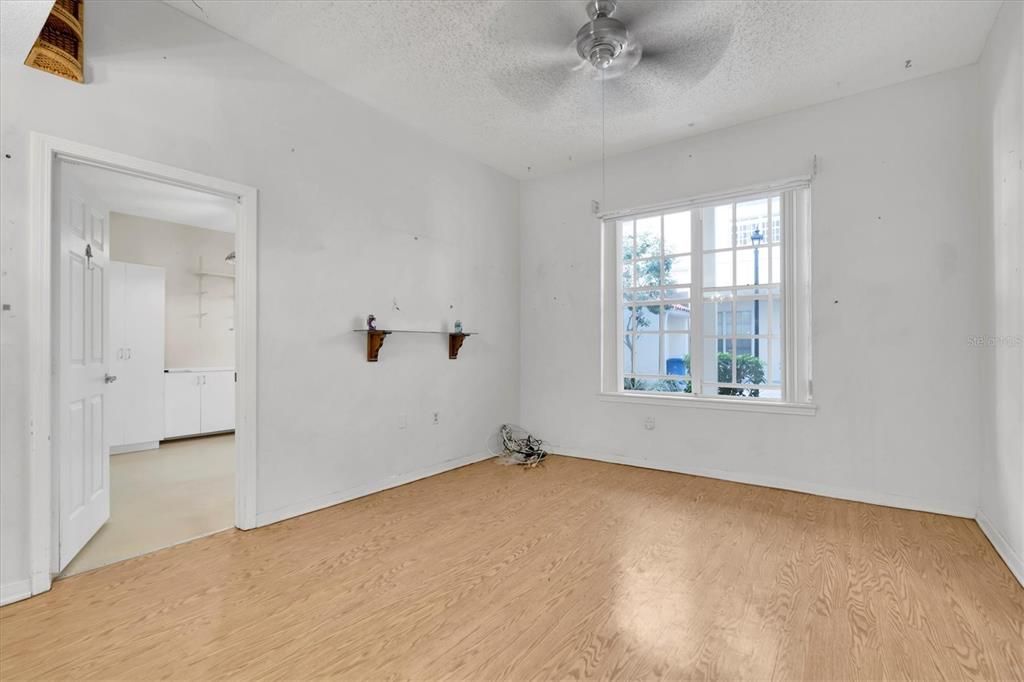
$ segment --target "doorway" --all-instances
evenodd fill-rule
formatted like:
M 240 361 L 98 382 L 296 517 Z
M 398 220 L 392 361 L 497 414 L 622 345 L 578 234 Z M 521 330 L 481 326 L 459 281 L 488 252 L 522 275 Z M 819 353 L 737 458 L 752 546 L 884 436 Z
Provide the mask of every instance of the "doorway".
M 33 135 L 33 231 L 38 280 L 34 293 L 32 377 L 33 452 L 31 462 L 33 595 L 46 590 L 61 571 L 78 572 L 232 526 L 244 529 L 255 527 L 256 397 L 256 189 L 44 135 Z M 172 228 L 190 236 L 173 248 L 154 243 L 153 234 L 167 238 Z M 200 234 L 219 227 L 194 224 L 219 212 L 220 232 L 208 245 Z M 195 330 L 167 333 L 187 319 Z
M 63 380 L 53 419 L 62 451 L 70 453 L 60 471 L 62 513 L 56 518 L 69 526 L 59 535 L 60 575 L 64 577 L 234 527 L 235 330 L 234 324 L 237 200 L 62 159 L 57 164 L 56 238 L 61 240 L 59 263 L 55 260 L 55 331 L 59 344 L 54 363 L 58 375 L 87 372 L 94 361 L 96 394 Z M 91 436 L 104 449 L 94 461 L 77 440 L 86 438 L 102 422 L 102 433 Z

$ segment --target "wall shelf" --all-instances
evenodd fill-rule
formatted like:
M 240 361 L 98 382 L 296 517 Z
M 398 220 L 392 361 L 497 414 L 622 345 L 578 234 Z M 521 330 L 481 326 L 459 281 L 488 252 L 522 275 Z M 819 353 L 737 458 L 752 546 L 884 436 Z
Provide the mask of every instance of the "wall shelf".
M 453 332 L 422 330 L 400 329 L 378 329 L 374 330 L 364 329 L 354 329 L 354 333 L 366 334 L 367 340 L 367 362 L 378 362 L 379 353 L 386 336 L 393 334 L 418 334 L 447 335 L 449 339 L 449 359 L 456 359 L 465 339 L 479 333 L 473 332 Z
M 206 278 L 235 279 L 235 274 L 223 272 L 212 272 L 205 269 L 202 256 L 198 257 L 198 268 L 190 273 L 197 278 L 197 291 L 196 291 L 198 311 L 194 316 L 198 318 L 198 326 L 202 328 L 203 318 L 208 314 L 204 309 L 204 297 L 211 293 L 205 288 L 207 285 Z M 234 297 L 233 289 L 231 295 L 216 298 L 233 299 Z

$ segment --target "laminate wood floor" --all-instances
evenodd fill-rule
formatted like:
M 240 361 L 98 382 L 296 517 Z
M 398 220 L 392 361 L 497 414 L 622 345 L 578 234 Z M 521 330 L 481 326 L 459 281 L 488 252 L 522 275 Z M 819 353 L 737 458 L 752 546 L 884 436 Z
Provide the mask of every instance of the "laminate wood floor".
M 555 457 L 536 470 L 521 470 L 486 461 L 255 531 L 232 530 L 59 581 L 47 594 L 0 609 L 0 675 L 5 681 L 24 678 L 266 678 L 561 679 L 570 678 L 865 679 L 1024 679 L 1024 593 L 973 521 L 604 463 Z

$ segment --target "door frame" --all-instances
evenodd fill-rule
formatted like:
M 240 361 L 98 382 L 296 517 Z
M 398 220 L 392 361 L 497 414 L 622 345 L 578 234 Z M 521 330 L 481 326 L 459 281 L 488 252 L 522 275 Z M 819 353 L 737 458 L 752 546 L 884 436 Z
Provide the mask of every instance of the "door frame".
M 59 313 L 52 300 L 52 253 L 60 244 L 53 236 L 54 186 L 57 162 L 65 160 L 236 199 L 238 204 L 235 238 L 236 264 L 235 338 L 236 398 L 236 468 L 235 526 L 241 529 L 256 528 L 258 457 L 258 190 L 254 187 L 35 132 L 30 132 L 30 201 L 29 242 L 30 325 L 29 350 L 30 425 L 29 494 L 31 592 L 33 596 L 50 589 L 53 573 L 53 557 L 58 555 L 53 532 L 58 519 L 59 492 L 55 478 L 58 439 L 51 436 L 54 401 L 59 397 L 53 383 L 57 367 L 53 360 L 54 315 Z

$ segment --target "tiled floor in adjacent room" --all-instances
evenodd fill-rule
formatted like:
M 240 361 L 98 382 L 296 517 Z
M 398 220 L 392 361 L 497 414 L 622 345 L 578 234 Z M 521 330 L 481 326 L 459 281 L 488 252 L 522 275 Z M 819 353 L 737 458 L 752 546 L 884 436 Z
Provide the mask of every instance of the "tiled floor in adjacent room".
M 110 468 L 111 484 L 111 518 L 72 561 L 61 575 L 66 577 L 232 527 L 235 521 L 235 434 L 226 434 L 164 442 L 159 449 L 112 455 Z

